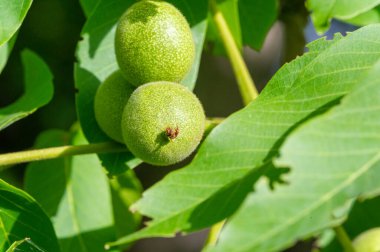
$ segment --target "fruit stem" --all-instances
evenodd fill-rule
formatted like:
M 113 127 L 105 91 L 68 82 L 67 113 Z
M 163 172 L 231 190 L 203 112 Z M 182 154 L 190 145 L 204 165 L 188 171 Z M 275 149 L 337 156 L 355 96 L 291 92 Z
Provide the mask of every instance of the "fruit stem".
M 65 146 L 53 147 L 41 149 L 30 150 L 11 153 L 3 154 L 0 155 L 0 167 L 4 167 L 1 170 L 8 168 L 12 165 L 26 162 L 42 160 L 58 158 L 69 156 L 86 154 L 97 153 L 120 152 L 127 151 L 127 149 L 122 145 L 110 142 L 106 142 L 104 143 L 100 143 L 83 145 L 71 146 L 69 145 Z
M 204 245 L 204 248 L 206 248 L 209 246 L 215 246 L 217 241 L 219 237 L 219 235 L 224 225 L 225 221 L 226 220 L 224 220 L 220 222 L 215 224 L 211 227 L 207 238 Z
M 344 228 L 341 225 L 333 228 L 337 238 L 340 243 L 344 249 L 345 252 L 355 252 L 355 250 L 349 237 Z
M 6 170 L 16 164 L 25 163 L 33 161 L 45 160 L 70 156 L 87 154 L 98 153 L 124 152 L 128 151 L 125 146 L 112 142 L 103 142 L 105 143 L 100 143 L 72 146 L 74 145 L 69 145 L 39 149 L 22 151 L 4 154 L 0 154 L 0 171 Z M 207 125 L 205 131 L 209 132 L 213 128 L 223 120 L 223 118 L 212 118 L 209 120 L 207 120 Z
M 217 28 L 231 63 L 234 71 L 242 98 L 245 105 L 249 104 L 253 100 L 258 96 L 258 92 L 256 88 L 253 80 L 244 61 L 226 21 L 223 15 L 219 10 L 217 5 L 216 0 L 209 0 L 212 15 Z

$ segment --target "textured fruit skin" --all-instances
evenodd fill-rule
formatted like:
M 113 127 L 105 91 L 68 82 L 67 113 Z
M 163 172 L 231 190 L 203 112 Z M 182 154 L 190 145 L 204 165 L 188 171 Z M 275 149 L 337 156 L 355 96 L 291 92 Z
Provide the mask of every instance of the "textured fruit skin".
M 194 61 L 195 48 L 192 36 L 191 30 L 186 20 L 179 10 L 169 3 L 159 1 L 143 0 L 131 6 L 122 16 L 117 27 L 115 39 L 115 51 L 118 64 L 126 79 L 136 86 L 155 81 L 169 81 L 178 82 L 182 80 L 189 71 Z
M 155 82 L 143 85 L 136 89 L 128 101 L 123 113 L 122 122 L 122 129 L 124 140 L 129 150 L 136 156 L 148 163 L 161 166 L 173 164 L 181 161 L 190 155 L 195 149 L 202 138 L 205 126 L 205 115 L 202 106 L 196 96 L 185 87 L 177 83 L 163 82 Z
M 110 75 L 99 87 L 96 93 L 94 103 L 94 107 L 95 117 L 97 122 L 100 127 L 108 136 L 114 140 L 119 142 L 124 143 L 122 135 L 121 126 L 121 120 L 123 111 L 128 99 L 132 93 L 135 89 L 135 87 L 126 81 L 119 70 Z
M 361 234 L 357 237 L 355 239 L 353 242 L 353 246 L 354 246 L 356 252 L 379 252 L 380 250 L 380 227 L 376 228 L 374 228 L 366 231 Z

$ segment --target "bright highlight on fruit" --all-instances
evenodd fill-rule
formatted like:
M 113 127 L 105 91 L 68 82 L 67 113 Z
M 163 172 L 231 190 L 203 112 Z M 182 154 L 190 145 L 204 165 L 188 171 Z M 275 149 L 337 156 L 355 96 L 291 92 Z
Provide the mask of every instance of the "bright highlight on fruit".
M 125 80 L 120 71 L 116 71 L 109 76 L 99 87 L 97 91 L 95 96 L 94 107 L 95 117 L 97 122 L 100 127 L 108 136 L 114 140 L 119 142 L 124 143 L 121 130 L 121 119 L 123 110 L 126 104 L 128 99 L 134 90 L 136 88 Z
M 150 82 L 159 81 L 167 81 L 180 82 L 190 70 L 194 60 L 195 48 L 190 27 L 185 18 L 180 11 L 170 4 L 163 1 L 144 0 L 132 5 L 123 15 L 119 21 L 117 28 L 115 39 L 115 51 L 118 64 L 126 79 L 134 85 L 137 86 Z
M 205 115 L 201 104 L 194 94 L 185 87 L 177 83 L 165 82 L 155 82 L 147 84 L 141 86 L 135 90 L 128 101 L 122 116 L 122 129 L 124 140 L 129 150 L 136 156 L 148 163 L 161 166 L 173 164 L 182 161 L 192 153 L 198 145 L 202 138 L 205 126 Z

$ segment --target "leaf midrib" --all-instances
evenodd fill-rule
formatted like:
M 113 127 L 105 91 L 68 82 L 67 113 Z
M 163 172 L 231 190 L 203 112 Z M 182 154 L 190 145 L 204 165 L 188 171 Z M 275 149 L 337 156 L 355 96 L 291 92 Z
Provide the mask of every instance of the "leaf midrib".
M 76 236 L 79 242 L 79 243 L 83 250 L 88 252 L 88 250 L 85 244 L 80 228 L 76 213 L 75 206 L 74 194 L 72 188 L 71 180 L 69 175 L 70 173 L 70 159 L 72 158 L 64 158 L 64 171 L 66 183 L 66 192 L 69 207 L 70 215 L 72 216 L 73 226 L 76 232 Z
M 6 241 L 7 243 L 8 241 L 9 246 L 11 246 L 11 241 L 10 243 L 9 237 L 5 229 L 5 228 L 2 216 L 1 215 L 2 211 L 0 209 L 0 226 L 2 231 L 3 231 L 5 239 L 7 239 L 4 242 L 4 246 Z
M 256 242 L 247 246 L 241 246 L 238 251 L 248 251 L 244 248 L 251 248 L 255 246 L 259 243 L 277 234 L 285 229 L 289 226 L 294 224 L 298 221 L 304 217 L 309 213 L 316 209 L 324 203 L 334 197 L 346 187 L 350 185 L 353 181 L 357 179 L 371 168 L 371 166 L 380 160 L 380 151 L 375 156 L 365 163 L 355 172 L 340 184 L 339 186 L 323 195 L 323 196 L 319 198 L 323 200 L 321 200 L 316 202 L 309 207 L 302 211 L 297 215 L 282 224 L 278 225 L 277 228 L 271 229 L 267 234 L 256 240 Z

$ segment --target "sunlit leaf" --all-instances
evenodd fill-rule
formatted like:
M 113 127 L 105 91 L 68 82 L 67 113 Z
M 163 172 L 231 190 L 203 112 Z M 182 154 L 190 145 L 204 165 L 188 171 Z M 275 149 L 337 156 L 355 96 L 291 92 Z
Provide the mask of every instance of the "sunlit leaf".
M 341 211 L 344 206 L 357 197 L 365 198 L 373 196 L 374 192 L 380 193 L 380 143 L 379 139 L 380 125 L 380 59 L 364 79 L 358 80 L 355 89 L 342 100 L 341 104 L 327 113 L 303 125 L 292 133 L 286 140 L 280 151 L 281 155 L 275 164 L 292 168 L 287 178 L 289 185 L 280 187 L 273 191 L 268 190 L 265 186 L 258 187 L 255 192 L 251 193 L 240 209 L 231 219 L 226 226 L 221 235 L 219 243 L 213 251 L 236 251 L 263 252 L 280 250 L 302 238 L 309 236 L 325 228 L 337 225 L 344 221 L 347 211 Z
M 17 34 L 15 34 L 8 42 L 1 45 L 0 48 L 0 73 L 1 73 L 6 64 L 7 61 L 10 54 L 12 50 L 17 37 Z
M 348 19 L 345 20 L 345 21 L 355 25 L 362 26 L 370 24 L 380 23 L 380 5 L 377 7 L 352 18 Z
M 32 0 L 16 0 L 18 1 L 10 0 L 0 0 L 0 46 L 7 42 L 14 35 L 21 25 L 32 3 Z
M 104 243 L 116 237 L 111 199 L 111 194 L 109 184 L 106 176 L 95 154 L 91 154 L 44 161 L 35 162 L 28 165 L 25 180 L 25 186 L 27 191 L 35 197 L 51 218 L 62 250 L 64 252 L 90 252 L 104 251 Z M 37 140 L 35 147 L 40 148 L 72 144 L 77 145 L 87 143 L 81 133 L 73 133 L 69 134 L 63 131 L 57 130 L 50 130 L 41 134 Z M 133 222 L 129 225 L 135 225 Z
M 369 70 L 380 57 L 380 25 L 374 25 L 363 28 L 344 37 L 338 36 L 332 41 L 318 40 L 309 45 L 309 52 L 303 56 L 298 58 L 280 69 L 259 97 L 245 108 L 229 117 L 213 130 L 203 143 L 191 164 L 184 168 L 171 173 L 143 194 L 143 198 L 136 204 L 134 208 L 153 219 L 146 228 L 119 241 L 120 243 L 153 236 L 170 236 L 179 231 L 194 231 L 211 225 L 227 217 L 235 211 L 252 187 L 257 172 L 275 157 L 279 147 L 287 135 L 298 125 L 315 115 L 324 112 L 332 106 L 356 84 L 359 78 Z
M 368 11 L 380 4 L 380 0 L 337 0 L 333 1 L 329 0 L 308 0 L 306 3 L 307 8 L 312 12 L 311 17 L 317 32 L 322 33 L 328 30 L 330 26 L 330 22 L 332 18 L 336 18 L 342 20 L 347 20 L 351 19 Z

